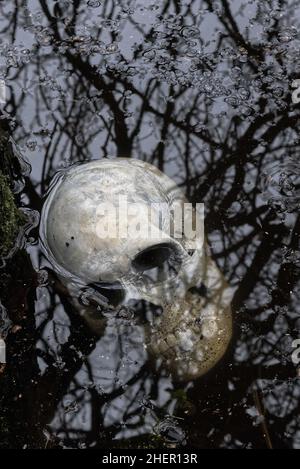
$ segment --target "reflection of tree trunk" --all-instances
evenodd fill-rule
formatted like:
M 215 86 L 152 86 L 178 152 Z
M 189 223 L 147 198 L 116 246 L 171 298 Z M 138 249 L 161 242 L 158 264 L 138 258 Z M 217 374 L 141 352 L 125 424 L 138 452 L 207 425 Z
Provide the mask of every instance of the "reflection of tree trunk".
M 63 369 L 57 368 L 54 358 L 48 362 L 48 367 L 44 374 L 34 382 L 27 395 L 28 405 L 28 409 L 31 409 L 31 414 L 28 415 L 31 427 L 35 433 L 32 437 L 32 443 L 35 447 L 39 447 L 39 441 L 41 437 L 41 429 L 45 428 L 50 424 L 54 417 L 62 398 L 67 394 L 69 387 L 76 374 L 84 364 L 85 358 L 89 356 L 95 346 L 96 338 L 92 336 L 89 330 L 77 314 L 71 311 L 70 305 L 63 300 L 66 312 L 68 312 L 72 325 L 70 329 L 71 333 L 67 343 L 62 346 L 61 351 L 61 359 L 64 364 Z
M 10 431 L 7 437 L 7 443 L 9 448 L 21 447 L 28 442 L 28 436 L 30 432 L 28 416 L 34 411 L 27 408 L 27 394 L 31 385 L 31 380 L 35 380 L 39 372 L 36 359 L 35 342 L 35 322 L 33 313 L 34 307 L 35 294 L 33 289 L 35 284 L 35 276 L 28 255 L 23 251 L 16 254 L 6 265 L 5 271 L 1 275 L 3 288 L 2 297 L 3 304 L 7 309 L 8 315 L 13 324 L 6 339 L 7 351 L 7 366 L 4 375 L 0 378 L 1 398 L 1 408 L 5 418 L 5 422 Z M 5 445 L 5 441 L 0 437 L 0 444 Z
M 1 398 L 1 406 L 2 411 L 0 422 L 0 447 L 14 447 L 14 442 L 10 441 L 15 433 L 16 428 L 24 430 L 24 413 L 24 402 L 20 406 L 23 387 L 27 380 L 27 373 L 31 376 L 35 361 L 33 356 L 34 346 L 34 327 L 33 314 L 27 315 L 29 305 L 31 300 L 27 298 L 28 290 L 34 278 L 32 267 L 27 255 L 24 251 L 15 253 L 13 257 L 6 260 L 5 269 L 0 270 L 1 301 L 7 312 L 9 318 L 12 323 L 12 327 L 9 332 L 6 341 L 7 366 L 4 373 L 0 376 Z M 3 118 L 0 122 L 0 192 L 1 196 L 0 215 L 0 255 L 8 254 L 13 246 L 16 235 L 23 218 L 17 207 L 17 198 L 12 194 L 13 181 L 20 181 L 22 176 L 21 163 L 14 153 L 10 140 L 10 130 L 8 122 Z M 23 374 L 25 368 L 27 370 L 25 378 Z
M 18 292 L 23 295 L 23 299 L 17 298 L 16 304 L 7 300 L 6 305 L 9 311 L 15 312 L 14 322 L 16 326 L 9 335 L 7 341 L 8 369 L 1 381 L 2 396 L 1 408 L 5 409 L 6 423 L 9 429 L 9 437 L 14 441 L 9 441 L 9 447 L 21 447 L 25 444 L 30 447 L 41 448 L 45 446 L 45 436 L 42 432 L 52 420 L 62 398 L 67 392 L 71 382 L 76 374 L 81 368 L 86 356 L 90 354 L 95 344 L 95 340 L 91 335 L 88 329 L 77 314 L 72 312 L 69 304 L 62 300 L 72 323 L 70 336 L 67 343 L 61 348 L 61 359 L 64 363 L 64 369 L 59 369 L 56 365 L 55 358 L 48 354 L 41 355 L 36 348 L 36 329 L 35 320 L 33 315 L 35 296 L 34 274 L 31 269 L 31 264 L 22 257 L 20 261 L 19 271 L 15 270 L 12 285 L 7 286 L 17 294 L 14 282 L 23 285 L 26 277 L 29 284 Z M 47 368 L 42 377 L 37 360 L 39 356 L 45 359 Z M 24 309 L 20 311 L 20 304 L 24 304 Z M 17 267 L 15 259 L 13 267 Z
M 170 119 L 174 111 L 175 105 L 173 101 L 174 90 L 171 86 L 169 94 L 163 121 L 161 133 L 161 138 L 155 151 L 153 156 L 157 158 L 158 163 L 157 165 L 160 170 L 164 172 L 165 150 L 167 146 L 166 141 L 168 137 L 168 133 L 170 124 Z

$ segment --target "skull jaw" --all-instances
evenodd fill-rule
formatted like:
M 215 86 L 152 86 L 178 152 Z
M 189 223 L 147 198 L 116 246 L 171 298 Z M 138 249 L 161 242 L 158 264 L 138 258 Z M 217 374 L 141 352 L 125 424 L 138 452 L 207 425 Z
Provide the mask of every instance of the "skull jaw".
M 209 258 L 204 278 L 208 291 L 208 297 L 204 298 L 199 295 L 188 292 L 184 298 L 179 298 L 171 303 L 165 305 L 162 317 L 155 321 L 149 334 L 148 351 L 155 359 L 160 359 L 162 366 L 168 370 L 176 381 L 185 381 L 194 380 L 202 376 L 212 369 L 223 357 L 231 340 L 233 330 L 231 304 L 232 292 L 215 263 Z
M 169 327 L 163 334 L 157 331 L 152 331 L 151 338 L 147 348 L 149 353 L 156 359 L 160 359 L 163 367 L 167 369 L 172 375 L 175 381 L 187 381 L 194 380 L 204 375 L 212 369 L 223 357 L 230 343 L 232 334 L 232 329 L 231 310 L 229 309 L 218 312 L 217 318 L 213 320 L 209 319 L 203 321 L 202 327 L 192 323 L 183 321 L 180 327 L 177 326 L 173 329 Z M 168 319 L 176 312 L 178 307 L 188 309 L 194 309 L 195 305 L 192 305 L 185 301 L 176 305 L 172 305 L 169 309 Z M 201 329 L 205 331 L 206 336 L 201 335 Z M 188 313 L 192 316 L 193 312 Z

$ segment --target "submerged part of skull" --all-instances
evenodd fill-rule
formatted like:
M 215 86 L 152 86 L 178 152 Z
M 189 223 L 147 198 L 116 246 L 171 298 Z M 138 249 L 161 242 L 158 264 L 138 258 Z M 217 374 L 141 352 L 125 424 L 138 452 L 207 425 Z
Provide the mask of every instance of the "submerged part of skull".
M 161 357 L 164 365 L 171 370 L 178 380 L 191 380 L 203 375 L 213 368 L 223 356 L 230 342 L 232 333 L 232 318 L 230 304 L 232 293 L 214 262 L 208 258 L 205 274 L 200 288 L 189 289 L 185 298 L 173 304 L 165 305 L 164 314 L 155 324 L 152 333 L 149 348 L 155 356 Z
M 74 166 L 60 173 L 51 186 L 42 211 L 40 234 L 44 252 L 73 297 L 82 314 L 88 317 L 90 308 L 80 307 L 76 296 L 80 289 L 90 298 L 95 296 L 95 301 L 112 306 L 126 305 L 129 300 L 144 300 L 163 308 L 162 315 L 154 316 L 150 326 L 146 327 L 147 349 L 181 380 L 194 379 L 205 373 L 217 363 L 226 351 L 232 332 L 230 305 L 230 291 L 216 265 L 209 257 L 204 240 L 204 229 L 197 230 L 191 246 L 191 240 L 176 222 L 178 211 L 184 213 L 183 220 L 193 222 L 197 211 L 185 210 L 187 201 L 184 195 L 174 182 L 152 165 L 137 160 L 119 159 L 95 161 Z M 201 219 L 202 228 L 205 222 Z

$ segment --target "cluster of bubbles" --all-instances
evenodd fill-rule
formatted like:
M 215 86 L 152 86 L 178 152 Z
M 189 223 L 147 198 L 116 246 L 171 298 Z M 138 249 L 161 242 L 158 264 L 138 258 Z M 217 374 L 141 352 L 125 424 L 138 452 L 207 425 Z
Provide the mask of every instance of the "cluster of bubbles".
M 0 43 L 0 50 L 1 60 L 2 64 L 0 70 L 0 74 L 4 75 L 4 71 L 5 71 L 10 67 L 14 68 L 18 68 L 23 65 L 27 64 L 31 61 L 33 52 L 28 48 L 23 45 L 16 46 L 11 44 L 5 43 Z
M 287 212 L 289 213 L 299 211 L 300 205 L 300 166 L 299 161 L 294 158 L 288 157 L 284 163 L 272 165 L 268 171 L 263 174 L 262 181 L 263 186 L 262 189 L 262 195 L 265 201 L 273 208 L 281 212 Z

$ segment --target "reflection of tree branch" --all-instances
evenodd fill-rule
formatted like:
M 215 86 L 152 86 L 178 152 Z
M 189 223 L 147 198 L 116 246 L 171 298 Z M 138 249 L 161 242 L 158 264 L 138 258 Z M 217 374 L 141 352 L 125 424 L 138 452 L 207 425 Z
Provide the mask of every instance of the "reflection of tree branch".
M 76 57 L 70 53 L 67 53 L 66 56 L 75 69 L 79 71 L 81 75 L 88 79 L 90 83 L 96 87 L 99 91 L 103 91 L 103 98 L 106 103 L 114 114 L 115 122 L 115 126 L 116 142 L 118 150 L 117 156 L 131 156 L 132 145 L 127 130 L 124 113 L 123 113 L 114 97 L 111 87 L 105 83 L 104 79 L 100 77 L 100 76 L 94 68 L 87 63 L 83 61 L 80 57 Z
M 243 36 L 240 32 L 236 22 L 235 21 L 232 14 L 227 0 L 221 0 L 224 9 L 224 13 L 219 19 L 224 26 L 228 33 L 228 37 L 233 39 L 238 47 L 244 47 L 251 57 L 261 60 L 263 56 L 260 50 L 254 47 L 248 42 L 247 42 Z M 212 0 L 205 0 L 209 7 L 210 11 L 214 12 L 214 9 Z M 258 67 L 252 63 L 252 66 L 255 70 Z

